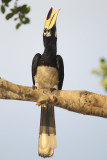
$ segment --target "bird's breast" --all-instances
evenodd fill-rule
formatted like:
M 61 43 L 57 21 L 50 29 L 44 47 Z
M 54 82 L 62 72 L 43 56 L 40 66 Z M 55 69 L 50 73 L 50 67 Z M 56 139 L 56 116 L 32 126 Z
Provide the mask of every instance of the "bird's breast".
M 38 66 L 37 71 L 35 78 L 35 83 L 36 81 L 35 86 L 37 86 L 37 88 L 54 88 L 58 89 L 58 78 L 59 80 L 58 75 L 58 70 L 56 68 L 47 66 Z

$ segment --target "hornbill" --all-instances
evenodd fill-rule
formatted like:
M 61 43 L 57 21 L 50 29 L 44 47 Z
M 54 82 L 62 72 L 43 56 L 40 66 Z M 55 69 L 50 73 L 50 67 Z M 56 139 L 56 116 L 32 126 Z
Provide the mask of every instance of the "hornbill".
M 38 53 L 34 56 L 32 63 L 32 73 L 33 87 L 36 88 L 49 89 L 52 91 L 56 89 L 57 90 L 61 90 L 62 88 L 64 76 L 64 66 L 62 57 L 60 55 L 56 55 L 57 51 L 57 43 L 56 24 L 56 20 L 60 9 L 53 11 L 53 9 L 52 7 L 49 11 L 47 16 L 46 19 L 44 27 L 43 36 L 44 47 L 44 51 L 42 55 Z M 38 154 L 43 157 L 50 157 L 52 156 L 54 152 L 54 147 L 55 149 L 57 145 L 56 134 L 55 119 L 54 110 L 54 106 L 52 105 L 46 104 L 42 104 L 41 107 L 40 129 L 39 138 L 38 150 Z

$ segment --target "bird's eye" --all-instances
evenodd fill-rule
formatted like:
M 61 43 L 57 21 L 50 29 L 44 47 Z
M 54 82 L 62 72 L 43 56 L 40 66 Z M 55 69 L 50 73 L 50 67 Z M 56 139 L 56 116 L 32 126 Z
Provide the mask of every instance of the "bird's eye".
M 48 30 L 49 33 L 51 30 Z
M 48 31 L 46 27 L 44 30 L 44 34 L 45 33 Z

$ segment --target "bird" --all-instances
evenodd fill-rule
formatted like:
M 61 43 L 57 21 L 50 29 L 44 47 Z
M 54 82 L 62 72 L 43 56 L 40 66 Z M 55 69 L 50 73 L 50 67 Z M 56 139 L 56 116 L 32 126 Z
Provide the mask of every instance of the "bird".
M 53 11 L 53 8 L 51 8 L 48 13 L 46 18 L 43 33 L 43 38 L 44 50 L 43 54 L 37 53 L 34 57 L 32 61 L 32 72 L 33 88 L 42 89 L 48 89 L 52 92 L 55 90 L 61 90 L 62 88 L 64 77 L 64 63 L 62 57 L 59 55 L 57 55 L 57 37 L 56 24 L 57 16 L 60 10 L 60 9 Z M 53 156 L 54 152 L 54 150 L 57 146 L 56 132 L 55 119 L 54 106 L 49 104 L 41 104 L 41 109 L 40 128 L 39 135 L 38 152 L 39 156 L 44 157 L 49 157 Z

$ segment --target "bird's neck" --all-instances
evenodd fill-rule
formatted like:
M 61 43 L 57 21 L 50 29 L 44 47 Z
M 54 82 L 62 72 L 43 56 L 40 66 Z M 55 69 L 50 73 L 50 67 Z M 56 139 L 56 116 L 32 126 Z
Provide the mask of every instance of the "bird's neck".
M 57 55 L 56 54 L 56 49 L 54 49 L 50 47 L 51 48 L 48 47 L 44 49 L 44 53 L 47 54 Z
M 56 37 L 44 37 L 44 53 L 48 54 L 49 53 L 50 54 L 51 53 L 56 55 L 57 49 L 57 43 L 56 45 L 57 41 Z

